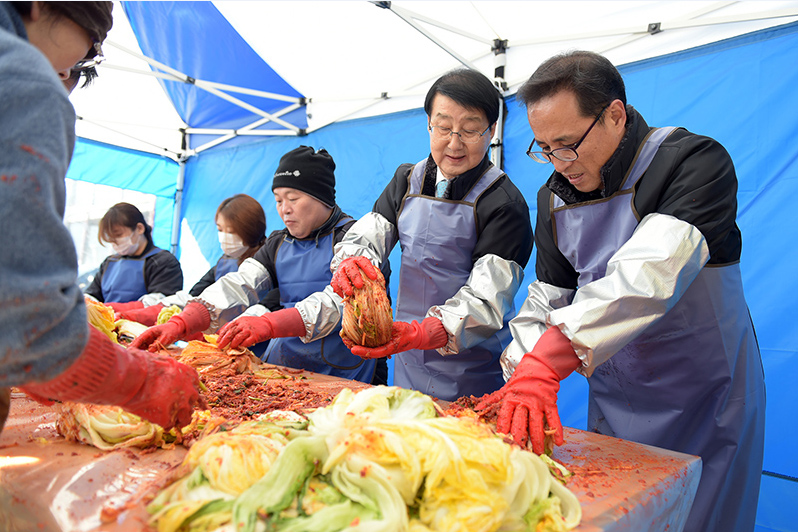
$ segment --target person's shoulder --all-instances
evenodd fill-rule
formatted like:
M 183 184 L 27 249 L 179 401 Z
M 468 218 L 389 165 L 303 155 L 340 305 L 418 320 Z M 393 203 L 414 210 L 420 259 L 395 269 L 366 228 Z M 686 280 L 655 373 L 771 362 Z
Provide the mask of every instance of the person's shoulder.
M 684 162 L 708 163 L 712 160 L 716 161 L 721 160 L 732 159 L 725 147 L 717 140 L 712 137 L 692 132 L 682 127 L 674 129 L 663 142 L 660 148 L 665 152 L 677 153 L 676 157 Z
M 74 140 L 74 129 L 75 113 L 67 92 L 48 60 L 32 45 L 7 31 L 0 30 L 0 102 L 2 102 L 0 140 L 15 145 L 28 145 L 34 148 L 49 165 L 65 166 L 71 157 Z
M 337 233 L 344 233 L 348 231 L 358 220 L 348 215 L 344 215 L 346 218 L 344 223 L 336 226 L 335 231 Z
M 36 88 L 56 89 L 53 94 L 60 99 L 68 99 L 67 93 L 48 59 L 34 46 L 27 41 L 0 27 L 0 72 L 2 72 L 2 79 L 0 86 L 6 87 L 25 86 L 35 90 Z
M 53 69 L 46 57 L 33 45 L 28 41 L 12 32 L 4 28 L 0 27 L 0 64 L 8 68 L 9 73 L 20 75 L 26 72 L 34 73 L 40 71 L 40 68 L 46 66 Z M 27 62 L 21 63 L 19 61 L 24 59 Z
M 722 146 L 720 142 L 712 137 L 698 133 L 693 132 L 683 127 L 675 127 L 675 129 L 666 137 L 662 143 L 662 147 L 687 147 L 703 145 Z
M 406 181 L 408 177 L 417 163 L 403 163 L 399 165 L 394 173 L 393 180 L 396 181 Z
M 284 229 L 280 229 L 272 231 L 268 237 L 265 245 L 271 242 L 278 241 L 283 239 L 287 233 L 287 229 L 283 228 Z
M 283 228 L 283 229 L 274 230 L 267 238 L 264 244 L 255 254 L 252 258 L 265 265 L 274 259 L 274 255 L 288 233 L 287 229 Z
M 525 197 L 511 179 L 507 173 L 502 171 L 502 175 L 489 187 L 485 194 L 480 197 L 479 201 L 489 200 L 493 203 L 501 205 L 508 204 L 518 204 L 526 208 L 527 206 Z
M 170 263 L 175 263 L 179 264 L 177 257 L 169 251 L 164 249 L 159 248 L 156 246 L 152 249 L 156 251 L 146 259 L 153 260 L 163 264 Z

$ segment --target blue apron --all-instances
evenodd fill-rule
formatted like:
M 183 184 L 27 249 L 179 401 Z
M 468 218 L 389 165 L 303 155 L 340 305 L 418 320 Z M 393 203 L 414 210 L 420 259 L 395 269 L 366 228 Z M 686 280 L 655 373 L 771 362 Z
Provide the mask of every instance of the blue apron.
M 272 339 L 266 351 L 264 360 L 269 363 L 370 383 L 374 375 L 376 364 L 376 360 L 366 360 L 356 356 L 343 344 L 339 334 L 341 326 L 340 322 L 328 336 L 305 344 L 299 338 L 293 337 Z M 286 234 L 276 253 L 275 264 L 280 292 L 281 304 L 286 308 L 292 308 L 300 301 L 315 292 L 322 291 L 331 281 L 330 263 L 333 257 L 334 231 L 316 241 L 314 239 L 296 240 Z M 345 216 L 336 224 L 337 229 L 353 219 Z
M 218 280 L 222 277 L 228 273 L 233 272 L 238 270 L 238 259 L 224 255 L 218 260 L 214 270 L 215 280 L 219 281 Z
M 472 269 L 472 254 L 477 241 L 476 229 L 475 204 L 480 195 L 504 174 L 501 170 L 493 166 L 484 173 L 460 202 L 421 195 L 426 164 L 426 160 L 417 164 L 411 173 L 408 191 L 401 208 L 397 224 L 402 253 L 396 321 L 423 320 L 430 307 L 443 304 L 466 284 Z M 509 329 L 505 326 L 501 331 L 478 345 L 457 354 L 442 356 L 435 350 L 411 350 L 397 355 L 395 365 L 395 385 L 414 389 L 444 400 L 452 401 L 464 395 L 481 396 L 499 389 L 504 384 L 499 359 L 504 348 L 510 340 Z
M 161 251 L 159 247 L 154 247 L 151 251 L 140 257 L 135 258 L 117 255 L 109 257 L 106 267 L 101 280 L 101 286 L 104 302 L 125 302 L 136 301 L 148 292 L 145 282 L 144 275 L 145 262 L 147 258 Z
M 739 264 L 703 268 L 675 306 L 645 332 L 597 368 L 589 379 L 588 430 L 702 457 L 703 470 L 698 491 L 685 530 L 696 532 L 753 531 L 763 456 L 764 404 L 763 370 L 751 319 L 744 299 Z M 579 287 L 604 276 L 609 258 L 630 238 L 638 222 L 634 208 L 634 186 L 647 169 L 663 139 L 675 128 L 661 128 L 650 133 L 621 189 L 609 198 L 583 205 L 567 206 L 555 195 L 552 203 L 557 246 L 579 274 Z

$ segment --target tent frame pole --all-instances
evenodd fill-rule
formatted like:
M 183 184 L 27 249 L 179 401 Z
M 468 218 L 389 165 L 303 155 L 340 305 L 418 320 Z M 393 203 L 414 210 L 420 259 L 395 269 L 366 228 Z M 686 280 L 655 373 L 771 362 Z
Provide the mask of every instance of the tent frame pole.
M 182 199 L 185 182 L 186 163 L 187 157 L 182 155 L 178 160 L 178 173 L 175 191 L 173 213 L 173 218 L 171 236 L 170 249 L 171 253 L 177 257 L 181 233 L 182 213 Z M 183 144 L 185 148 L 186 134 L 183 130 Z
M 219 83 L 211 82 L 193 78 L 156 60 L 112 42 L 107 43 L 130 55 L 146 62 L 152 67 L 161 71 L 150 74 L 165 79 L 192 84 L 199 88 L 248 111 L 261 118 L 258 123 L 262 124 L 270 121 L 281 126 L 295 135 L 300 135 L 305 132 L 300 128 L 278 117 L 304 104 L 304 98 L 274 94 L 274 93 L 241 88 Z M 265 111 L 229 94 L 225 91 L 234 92 L 289 102 L 289 105 L 280 112 L 272 114 Z M 230 139 L 223 138 L 220 143 Z M 122 66 L 121 70 L 125 70 Z
M 479 70 L 471 61 L 456 52 L 445 44 L 416 22 L 419 20 L 465 37 L 473 39 L 485 43 L 485 39 L 482 38 L 422 16 L 409 10 L 401 8 L 389 2 L 380 2 L 376 3 L 378 7 L 387 9 L 395 14 L 454 58 L 463 65 L 474 70 Z M 491 40 L 486 42 L 490 44 Z

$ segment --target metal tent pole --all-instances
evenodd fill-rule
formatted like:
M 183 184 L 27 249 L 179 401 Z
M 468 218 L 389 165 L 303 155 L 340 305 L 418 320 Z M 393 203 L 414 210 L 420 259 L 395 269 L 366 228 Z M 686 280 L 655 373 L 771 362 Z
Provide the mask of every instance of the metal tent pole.
M 177 178 L 174 201 L 172 229 L 171 236 L 170 249 L 171 253 L 177 257 L 177 252 L 179 245 L 181 231 L 182 213 L 182 198 L 185 181 L 186 161 L 189 157 L 181 156 L 178 160 L 179 169 Z M 182 144 L 184 154 L 187 148 L 186 141 L 187 133 L 183 129 L 182 134 L 183 139 Z
M 501 102 L 494 137 L 491 143 L 491 160 L 497 168 L 503 169 L 503 139 L 504 123 L 506 115 L 505 111 L 506 105 L 504 95 L 508 88 L 505 78 L 507 40 L 495 39 L 492 48 L 494 55 L 494 82 L 499 92 Z

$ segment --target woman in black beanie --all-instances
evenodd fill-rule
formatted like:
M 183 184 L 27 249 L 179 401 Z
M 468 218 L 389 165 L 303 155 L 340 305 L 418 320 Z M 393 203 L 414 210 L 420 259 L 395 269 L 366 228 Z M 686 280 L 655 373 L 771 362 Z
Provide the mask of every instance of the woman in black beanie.
M 343 213 L 335 201 L 335 163 L 327 150 L 301 146 L 282 156 L 274 176 L 272 187 L 278 212 L 287 228 L 273 232 L 255 256 L 241 264 L 237 272 L 229 273 L 188 302 L 183 312 L 165 324 L 153 327 L 141 334 L 132 345 L 139 347 L 165 345 L 203 331 L 219 331 L 219 347 L 246 347 L 271 339 L 263 359 L 270 363 L 376 384 L 387 384 L 387 365 L 385 361 L 365 360 L 352 354 L 339 337 L 342 302 L 329 286 L 332 276 L 330 265 L 334 247 L 356 221 Z M 257 303 L 260 296 L 279 286 L 281 310 L 271 312 Z M 391 270 L 387 264 L 382 273 L 388 279 Z

